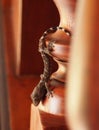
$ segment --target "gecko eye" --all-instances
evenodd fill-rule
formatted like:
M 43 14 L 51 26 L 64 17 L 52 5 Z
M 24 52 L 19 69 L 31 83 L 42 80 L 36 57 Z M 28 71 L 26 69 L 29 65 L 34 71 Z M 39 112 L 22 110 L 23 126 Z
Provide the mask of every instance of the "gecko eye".
M 32 99 L 34 105 L 37 106 L 39 104 L 40 100 L 41 99 L 35 98 Z

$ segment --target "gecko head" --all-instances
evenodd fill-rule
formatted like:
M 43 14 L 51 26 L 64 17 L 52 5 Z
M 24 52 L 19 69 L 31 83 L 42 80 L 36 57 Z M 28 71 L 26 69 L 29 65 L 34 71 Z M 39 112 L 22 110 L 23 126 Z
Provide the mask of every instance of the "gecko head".
M 40 82 L 33 90 L 32 95 L 31 93 L 31 98 L 34 105 L 37 106 L 39 105 L 37 104 L 41 103 L 39 102 L 43 100 L 46 94 L 46 91 L 47 93 L 45 86 L 44 88 L 44 83 Z
M 40 100 L 39 96 L 35 96 L 32 94 L 31 93 L 31 98 L 34 105 L 37 106 L 38 106 L 39 102 L 40 104 Z

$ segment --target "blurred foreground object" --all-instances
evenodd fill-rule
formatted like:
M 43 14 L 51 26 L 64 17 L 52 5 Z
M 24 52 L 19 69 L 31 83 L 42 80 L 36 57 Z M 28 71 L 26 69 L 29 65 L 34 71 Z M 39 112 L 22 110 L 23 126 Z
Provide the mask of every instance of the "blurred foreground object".
M 9 115 L 9 111 L 8 96 L 7 84 L 6 75 L 5 61 L 4 48 L 4 43 L 3 28 L 3 19 L 1 0 L 0 1 L 0 130 L 11 130 L 10 127 Z
M 97 0 L 86 0 L 88 1 L 83 0 L 79 0 L 78 3 L 76 13 L 75 23 L 76 23 L 74 31 L 74 36 L 72 40 L 70 53 L 70 60 L 68 76 L 68 80 L 66 94 L 67 98 L 66 99 L 66 113 L 68 124 L 70 130 L 99 130 L 98 120 L 99 122 L 98 115 L 99 107 L 98 103 L 99 87 L 99 43 L 99 9 L 98 11 L 99 5 L 99 1 Z

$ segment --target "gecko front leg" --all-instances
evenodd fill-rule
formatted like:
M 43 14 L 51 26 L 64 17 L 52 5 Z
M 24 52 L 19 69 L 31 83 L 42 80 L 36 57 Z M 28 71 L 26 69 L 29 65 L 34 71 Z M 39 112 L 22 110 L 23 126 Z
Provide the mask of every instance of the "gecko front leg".
M 45 82 L 45 85 L 47 92 L 46 96 L 49 98 L 50 96 L 53 97 L 53 91 L 50 90 L 47 82 Z

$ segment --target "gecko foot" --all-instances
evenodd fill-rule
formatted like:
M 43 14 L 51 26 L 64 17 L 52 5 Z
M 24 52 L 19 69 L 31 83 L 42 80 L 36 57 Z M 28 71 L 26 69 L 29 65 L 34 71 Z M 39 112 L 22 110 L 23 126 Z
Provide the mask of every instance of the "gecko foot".
M 47 92 L 46 96 L 49 98 L 49 97 L 53 97 L 53 91 L 51 91 L 48 87 L 48 83 L 45 83 L 46 88 Z
M 49 90 L 49 92 L 48 90 L 46 95 L 49 99 L 49 97 L 53 97 L 53 91 Z

